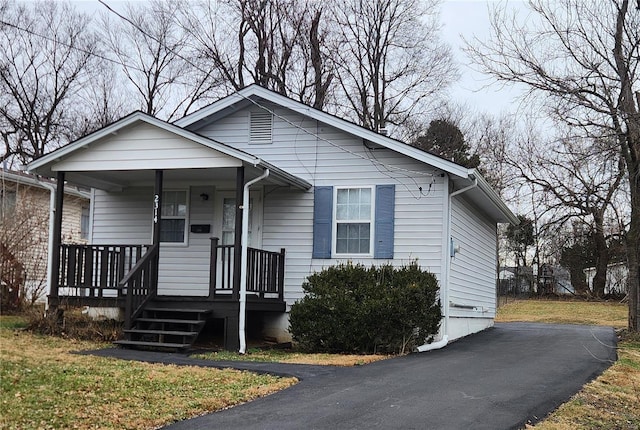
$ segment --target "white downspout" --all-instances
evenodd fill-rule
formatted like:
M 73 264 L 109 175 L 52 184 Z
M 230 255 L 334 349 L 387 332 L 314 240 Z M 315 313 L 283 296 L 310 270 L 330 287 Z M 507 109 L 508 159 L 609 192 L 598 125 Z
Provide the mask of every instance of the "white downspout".
M 50 192 L 49 224 L 48 242 L 47 263 L 47 283 L 48 295 L 51 294 L 51 289 L 53 273 L 52 274 L 53 246 L 54 227 L 55 211 L 55 205 L 56 187 L 51 184 L 43 182 L 42 183 Z M 50 301 L 46 300 L 45 311 L 48 311 Z
M 246 284 L 247 272 L 248 250 L 248 237 L 249 215 L 249 190 L 250 186 L 268 177 L 270 173 L 269 169 L 265 169 L 262 175 L 244 184 L 242 214 L 241 250 L 240 292 L 239 290 L 239 341 L 240 345 L 239 354 L 245 354 L 246 350 L 245 323 L 246 311 Z
M 445 347 L 448 343 L 449 317 L 450 313 L 449 304 L 449 285 L 451 261 L 451 208 L 452 198 L 458 195 L 477 187 L 478 182 L 476 177 L 470 173 L 469 178 L 473 179 L 473 184 L 449 194 L 448 189 L 448 176 L 445 176 L 445 189 L 448 195 L 446 209 L 447 213 L 445 230 L 446 234 L 445 237 L 446 247 L 443 286 L 443 295 L 442 293 L 444 316 L 444 323 L 442 331 L 443 335 L 441 340 L 417 347 L 417 352 L 424 352 Z

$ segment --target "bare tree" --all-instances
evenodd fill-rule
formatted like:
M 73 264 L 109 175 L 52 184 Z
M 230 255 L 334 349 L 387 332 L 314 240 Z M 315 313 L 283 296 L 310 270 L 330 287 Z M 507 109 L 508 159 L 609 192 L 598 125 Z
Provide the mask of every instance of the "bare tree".
M 334 51 L 338 70 L 337 77 L 345 103 L 342 114 L 351 117 L 363 126 L 373 130 L 378 130 L 389 126 L 403 124 L 411 115 L 423 115 L 429 102 L 444 90 L 456 75 L 450 51 L 438 38 L 437 1 L 401 0 L 382 0 L 373 2 L 361 0 L 350 0 L 334 4 L 333 15 L 339 35 Z
M 98 129 L 106 126 L 121 118 L 133 109 L 126 85 L 119 85 L 119 76 L 114 63 L 102 60 L 99 64 L 100 72 L 91 80 L 91 85 L 87 85 L 80 90 L 77 96 L 76 120 L 71 126 L 75 136 L 84 136 Z
M 556 225 L 561 226 L 576 219 L 591 227 L 592 245 L 594 249 L 596 272 L 593 285 L 594 296 L 603 297 L 605 290 L 607 267 L 610 261 L 611 255 L 608 244 L 610 240 L 607 222 L 615 213 L 616 196 L 622 189 L 622 184 L 625 176 L 624 161 L 616 147 L 611 145 L 608 139 L 583 139 L 567 136 L 554 142 L 544 142 L 534 137 L 520 146 L 511 159 L 512 166 L 519 172 L 520 177 L 533 186 L 538 195 L 534 204 L 548 219 L 545 228 L 549 229 Z
M 630 207 L 630 224 L 626 235 L 629 272 L 629 328 L 635 331 L 639 330 L 640 318 L 639 256 L 640 252 L 640 96 L 638 75 L 640 63 L 640 11 L 630 0 L 610 0 L 595 2 L 576 0 L 549 1 L 537 0 L 530 3 L 532 14 L 523 24 L 503 9 L 496 9 L 493 20 L 493 37 L 486 42 L 476 41 L 474 46 L 468 46 L 468 51 L 475 62 L 485 71 L 500 81 L 524 84 L 532 96 L 541 95 L 548 112 L 557 119 L 574 127 L 575 133 L 593 137 L 607 135 L 616 139 L 618 149 L 624 160 L 629 183 Z
M 177 19 L 185 32 L 189 34 L 189 44 L 200 60 L 198 67 L 211 70 L 219 84 L 218 92 L 224 95 L 254 83 L 320 108 L 325 104 L 333 77 L 332 68 L 324 41 L 328 31 L 322 18 L 324 13 L 323 5 L 293 0 L 227 0 L 222 2 L 204 1 L 179 9 Z
M 108 52 L 116 57 L 121 65 L 121 69 L 136 96 L 138 105 L 141 110 L 151 115 L 164 117 L 168 120 L 183 116 L 198 102 L 207 96 L 210 83 L 208 74 L 201 71 L 194 63 L 197 59 L 193 58 L 187 44 L 188 34 L 175 22 L 175 13 L 180 4 L 176 2 L 153 1 L 147 4 L 128 4 L 125 12 L 121 14 L 103 2 L 109 10 L 101 15 L 101 25 L 104 43 Z
M 17 162 L 25 163 L 75 137 L 72 125 L 74 121 L 73 99 L 81 88 L 88 83 L 90 75 L 90 67 L 96 47 L 96 40 L 88 27 L 90 18 L 77 12 L 68 3 L 46 2 L 36 2 L 30 5 L 7 3 L 0 9 L 0 61 L 0 135 L 3 139 L 4 151 L 1 160 L 15 158 Z

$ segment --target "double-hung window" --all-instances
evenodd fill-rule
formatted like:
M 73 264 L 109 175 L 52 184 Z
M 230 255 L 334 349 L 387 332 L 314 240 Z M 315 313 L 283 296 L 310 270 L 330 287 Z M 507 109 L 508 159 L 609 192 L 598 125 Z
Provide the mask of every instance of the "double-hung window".
M 188 212 L 187 207 L 188 203 L 187 190 L 171 190 L 169 191 L 163 191 L 162 198 L 161 217 L 161 224 L 160 241 L 174 243 L 186 243 L 186 229 Z
M 378 259 L 392 259 L 394 252 L 395 198 L 395 185 L 384 185 L 340 187 L 322 185 L 314 187 L 313 236 L 312 258 L 328 259 L 332 258 L 371 257 Z
M 334 243 L 335 249 L 335 255 L 346 254 L 350 255 L 355 254 L 370 255 L 372 253 L 373 231 L 372 225 L 374 204 L 373 199 L 373 192 L 371 187 L 360 187 L 358 188 L 336 188 L 335 205 L 334 227 L 335 237 Z

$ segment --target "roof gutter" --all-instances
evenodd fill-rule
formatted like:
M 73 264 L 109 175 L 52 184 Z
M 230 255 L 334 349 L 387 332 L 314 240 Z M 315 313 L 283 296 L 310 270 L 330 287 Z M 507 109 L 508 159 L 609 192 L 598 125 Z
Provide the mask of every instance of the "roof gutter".
M 478 178 L 473 174 L 469 174 L 469 177 L 473 182 L 468 186 L 448 194 L 446 201 L 446 222 L 444 239 L 443 244 L 443 248 L 448 247 L 448 252 L 444 253 L 445 257 L 444 278 L 442 280 L 444 284 L 441 297 L 444 314 L 444 324 L 442 328 L 442 336 L 440 340 L 432 343 L 427 343 L 417 347 L 417 352 L 424 352 L 442 348 L 448 345 L 449 333 L 448 335 L 450 310 L 449 297 L 449 284 L 453 243 L 451 236 L 451 206 L 452 198 L 456 196 L 478 187 Z M 445 185 L 448 189 L 448 176 L 445 176 L 446 180 Z
M 502 199 L 496 192 L 493 188 L 486 180 L 482 175 L 478 173 L 473 169 L 469 174 L 469 178 L 475 178 L 477 182 L 479 188 L 487 197 L 505 216 L 509 223 L 515 225 L 519 225 L 519 220 L 513 213 L 506 205 Z
M 249 190 L 252 185 L 268 177 L 270 172 L 267 167 L 262 175 L 244 184 L 242 210 L 241 254 L 240 288 L 239 295 L 239 341 L 240 345 L 239 350 L 239 354 L 246 354 L 246 349 L 245 322 L 246 316 L 246 288 L 247 272 L 248 250 L 248 236 L 249 214 Z

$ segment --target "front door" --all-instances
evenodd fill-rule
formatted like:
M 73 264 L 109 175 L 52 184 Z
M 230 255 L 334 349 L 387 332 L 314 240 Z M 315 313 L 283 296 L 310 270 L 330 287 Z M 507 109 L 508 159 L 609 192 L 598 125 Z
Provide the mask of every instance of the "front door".
M 235 238 L 235 227 L 236 203 L 235 192 L 231 191 L 223 191 L 218 193 L 218 206 L 221 216 L 216 218 L 221 222 L 219 237 L 222 245 L 233 245 Z M 249 225 L 248 246 L 258 248 L 261 246 L 262 232 L 262 200 L 259 191 L 250 192 L 249 206 Z
M 217 289 L 221 286 L 230 292 L 232 285 L 232 279 L 234 259 L 232 246 L 234 245 L 235 235 L 235 226 L 236 204 L 235 191 L 221 191 L 216 194 L 216 211 L 219 215 L 214 218 L 218 220 L 217 230 L 217 234 L 220 239 L 220 244 L 226 248 L 219 250 L 217 262 L 217 277 L 216 281 Z M 250 191 L 249 209 L 248 247 L 260 248 L 262 240 L 262 198 L 261 191 Z

